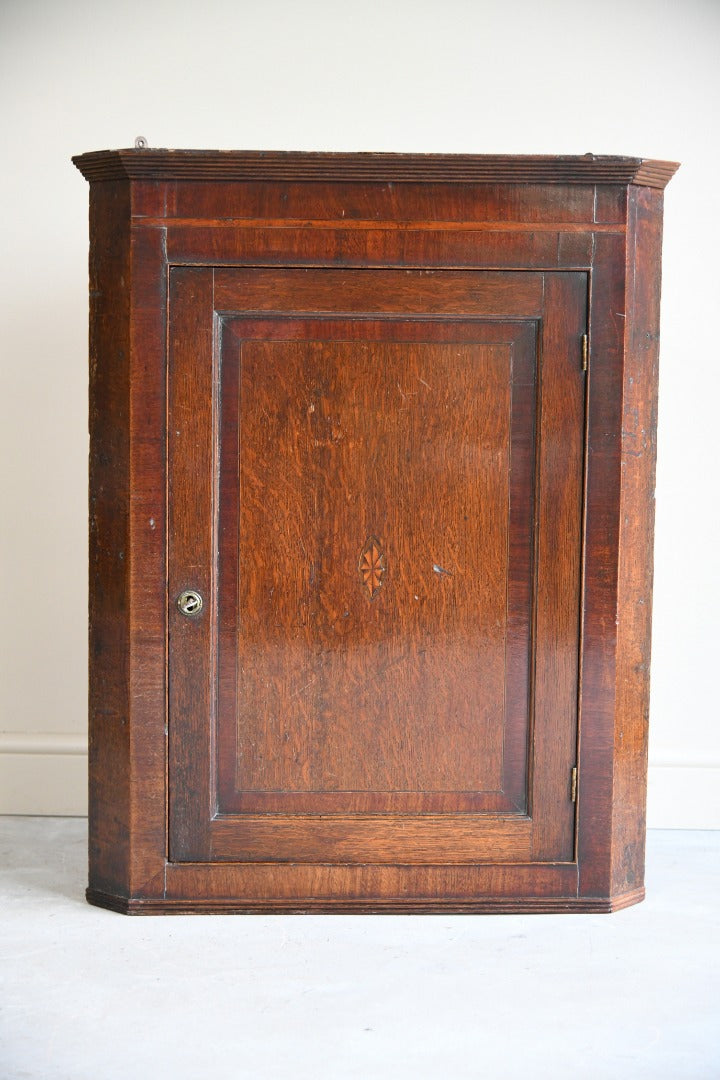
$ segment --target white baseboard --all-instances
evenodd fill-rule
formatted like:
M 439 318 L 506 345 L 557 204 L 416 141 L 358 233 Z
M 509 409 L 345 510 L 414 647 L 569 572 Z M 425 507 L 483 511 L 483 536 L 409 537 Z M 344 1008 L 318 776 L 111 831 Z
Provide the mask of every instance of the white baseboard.
M 81 734 L 0 734 L 0 814 L 66 816 L 83 816 L 87 814 L 87 740 Z M 669 763 L 651 764 L 649 771 L 647 824 L 649 828 L 674 829 L 720 829 L 720 764 L 692 765 Z
M 84 735 L 68 734 L 7 733 L 0 735 L 0 814 L 63 816 L 85 816 L 87 812 L 87 739 Z

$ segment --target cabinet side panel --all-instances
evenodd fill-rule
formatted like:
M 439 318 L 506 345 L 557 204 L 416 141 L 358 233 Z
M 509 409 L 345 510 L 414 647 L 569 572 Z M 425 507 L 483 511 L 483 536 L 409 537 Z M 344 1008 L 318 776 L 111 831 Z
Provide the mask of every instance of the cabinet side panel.
M 89 865 L 91 887 L 127 896 L 129 886 L 130 814 L 128 662 L 129 470 L 129 362 L 130 356 L 129 183 L 122 181 L 90 185 L 90 313 L 89 430 L 90 436 L 89 495 Z
M 623 386 L 622 481 L 619 553 L 618 641 L 616 667 L 616 714 L 613 793 L 612 888 L 613 895 L 642 886 L 644 874 L 645 822 L 652 590 L 658 370 L 658 349 L 662 216 L 663 192 L 642 188 L 629 189 L 629 227 L 626 284 L 626 351 Z
M 130 594 L 129 637 L 130 663 L 129 669 L 131 784 L 131 812 L 132 830 L 130 880 L 132 895 L 154 896 L 162 887 L 166 847 L 166 671 L 165 466 L 167 270 L 164 253 L 164 229 L 132 230 L 132 264 L 130 400 L 130 483 L 132 495 L 129 511 L 131 550 L 128 585 Z

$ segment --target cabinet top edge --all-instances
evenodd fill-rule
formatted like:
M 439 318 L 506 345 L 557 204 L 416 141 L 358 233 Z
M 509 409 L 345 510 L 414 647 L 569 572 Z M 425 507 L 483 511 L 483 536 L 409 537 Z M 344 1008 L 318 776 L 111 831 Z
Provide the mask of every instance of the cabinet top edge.
M 73 163 L 89 182 L 124 179 L 171 181 L 175 180 L 242 181 L 428 183 L 596 184 L 633 185 L 663 189 L 679 167 L 679 163 L 634 157 L 609 156 L 495 155 L 305 152 L 285 151 L 229 151 L 153 149 L 119 149 L 86 153 L 72 157 Z

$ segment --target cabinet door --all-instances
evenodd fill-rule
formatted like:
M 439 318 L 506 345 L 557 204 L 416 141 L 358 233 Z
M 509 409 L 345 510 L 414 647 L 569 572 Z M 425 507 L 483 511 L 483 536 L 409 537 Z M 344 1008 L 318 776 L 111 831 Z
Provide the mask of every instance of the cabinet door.
M 576 759 L 583 482 L 584 382 L 579 351 L 586 324 L 586 275 L 579 273 L 233 268 L 176 268 L 171 272 L 168 403 L 169 765 L 170 859 L 178 861 L 447 864 L 573 861 L 574 813 L 570 777 Z M 202 596 L 202 607 L 184 615 L 176 601 L 188 589 Z

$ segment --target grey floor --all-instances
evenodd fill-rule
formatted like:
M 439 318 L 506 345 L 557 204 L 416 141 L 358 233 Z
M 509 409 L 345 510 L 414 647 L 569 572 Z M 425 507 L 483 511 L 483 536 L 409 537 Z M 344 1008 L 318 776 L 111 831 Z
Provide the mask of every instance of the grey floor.
M 648 840 L 647 902 L 611 916 L 235 916 L 128 918 L 84 904 L 86 824 L 82 819 L 0 818 L 0 1077 L 4 1080 L 240 1080 L 426 1080 L 504 1080 L 510 1078 L 673 1080 L 720 1078 L 719 879 L 720 832 L 651 832 Z

